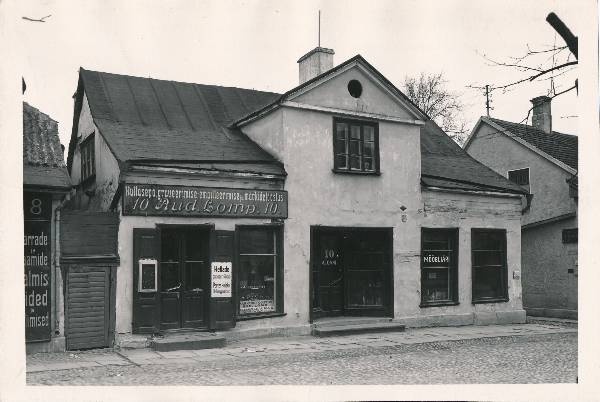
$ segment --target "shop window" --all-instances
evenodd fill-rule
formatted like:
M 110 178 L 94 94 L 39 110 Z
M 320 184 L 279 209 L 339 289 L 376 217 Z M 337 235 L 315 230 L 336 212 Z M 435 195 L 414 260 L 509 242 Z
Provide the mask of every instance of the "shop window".
M 334 172 L 365 174 L 375 174 L 379 173 L 379 154 L 378 131 L 378 125 L 374 123 L 351 120 L 339 119 L 334 119 Z
M 84 139 L 80 145 L 81 167 L 81 181 L 83 182 L 95 176 L 95 155 L 94 138 L 94 134 L 90 134 L 86 139 Z
M 457 247 L 458 233 L 457 229 L 428 229 L 422 228 L 421 276 L 421 307 L 452 304 L 458 304 L 458 277 L 457 272 L 458 252 Z
M 563 229 L 562 232 L 562 242 L 566 244 L 573 243 L 578 243 L 578 230 L 579 229 L 576 228 L 572 229 Z
M 506 241 L 506 230 L 482 229 L 473 229 L 471 242 L 472 248 L 472 285 L 473 303 L 506 301 L 508 300 L 507 287 Z
M 281 228 L 274 226 L 251 226 L 247 227 L 238 227 L 238 248 L 239 252 L 238 261 L 238 295 L 239 300 L 238 317 L 268 315 L 282 312 L 283 302 L 283 276 L 281 252 Z
M 529 172 L 529 168 L 523 168 L 525 169 L 521 169 L 508 171 L 508 176 L 509 180 L 515 183 L 528 189 L 529 190 L 530 181 Z

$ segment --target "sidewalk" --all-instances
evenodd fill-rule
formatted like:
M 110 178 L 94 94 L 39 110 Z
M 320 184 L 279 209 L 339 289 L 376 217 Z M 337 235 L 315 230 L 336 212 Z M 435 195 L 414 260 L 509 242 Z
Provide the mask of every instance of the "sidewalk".
M 137 366 L 167 364 L 187 364 L 262 355 L 306 353 L 363 348 L 393 347 L 403 345 L 455 341 L 484 338 L 540 335 L 562 333 L 577 333 L 577 328 L 569 327 L 551 322 L 510 325 L 472 326 L 421 328 L 408 329 L 404 332 L 353 335 L 325 338 L 307 336 L 249 339 L 231 342 L 227 346 L 218 349 L 184 350 L 168 352 L 156 352 L 149 349 L 94 350 L 80 352 L 44 353 L 28 355 L 26 369 L 27 373 L 116 365 L 133 365 Z

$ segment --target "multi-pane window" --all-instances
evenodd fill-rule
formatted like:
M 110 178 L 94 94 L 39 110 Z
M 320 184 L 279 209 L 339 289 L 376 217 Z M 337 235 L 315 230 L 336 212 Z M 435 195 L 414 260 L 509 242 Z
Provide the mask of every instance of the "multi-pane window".
M 373 174 L 379 172 L 378 125 L 375 123 L 351 120 L 334 119 L 334 171 L 358 173 L 369 173 Z
M 274 226 L 266 227 L 238 227 L 239 250 L 238 265 L 239 316 L 260 315 L 280 312 L 282 304 L 281 292 L 283 280 L 280 259 L 280 229 Z
M 565 243 L 577 243 L 578 241 L 578 230 L 579 229 L 576 228 L 572 229 L 563 229 L 562 232 L 562 242 Z
M 458 233 L 456 229 L 422 229 L 421 275 L 421 306 L 448 304 L 454 304 L 458 301 L 457 282 L 457 270 L 458 252 L 457 247 Z
M 523 168 L 525 169 L 521 169 L 508 171 L 508 176 L 509 180 L 521 186 L 523 186 L 529 189 L 530 182 L 529 173 L 529 168 Z
M 472 292 L 473 302 L 502 301 L 508 300 L 507 285 L 506 242 L 506 231 L 494 229 L 472 229 L 472 238 L 471 242 L 472 254 Z
M 90 134 L 85 140 L 83 140 L 80 146 L 81 162 L 81 181 L 84 181 L 91 177 L 95 176 L 95 161 L 94 138 L 94 134 Z

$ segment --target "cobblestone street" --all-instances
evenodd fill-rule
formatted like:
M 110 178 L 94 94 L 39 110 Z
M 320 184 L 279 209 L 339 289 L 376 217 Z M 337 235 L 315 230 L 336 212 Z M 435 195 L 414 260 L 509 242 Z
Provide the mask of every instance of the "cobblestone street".
M 142 349 L 116 352 L 96 351 L 28 356 L 27 385 L 229 385 L 308 384 L 312 385 L 349 384 L 524 383 L 575 383 L 577 374 L 577 329 L 552 327 L 548 325 L 526 325 L 425 329 L 410 330 L 405 333 L 359 335 L 329 338 L 298 337 L 240 341 L 231 344 L 224 348 L 192 351 L 158 352 Z

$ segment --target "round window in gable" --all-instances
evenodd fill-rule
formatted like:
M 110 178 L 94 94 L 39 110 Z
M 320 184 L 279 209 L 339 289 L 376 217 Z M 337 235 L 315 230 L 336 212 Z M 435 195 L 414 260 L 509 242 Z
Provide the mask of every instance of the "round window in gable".
M 351 80 L 348 84 L 348 90 L 351 96 L 355 98 L 359 98 L 361 96 L 362 92 L 362 87 L 361 83 L 357 80 Z

